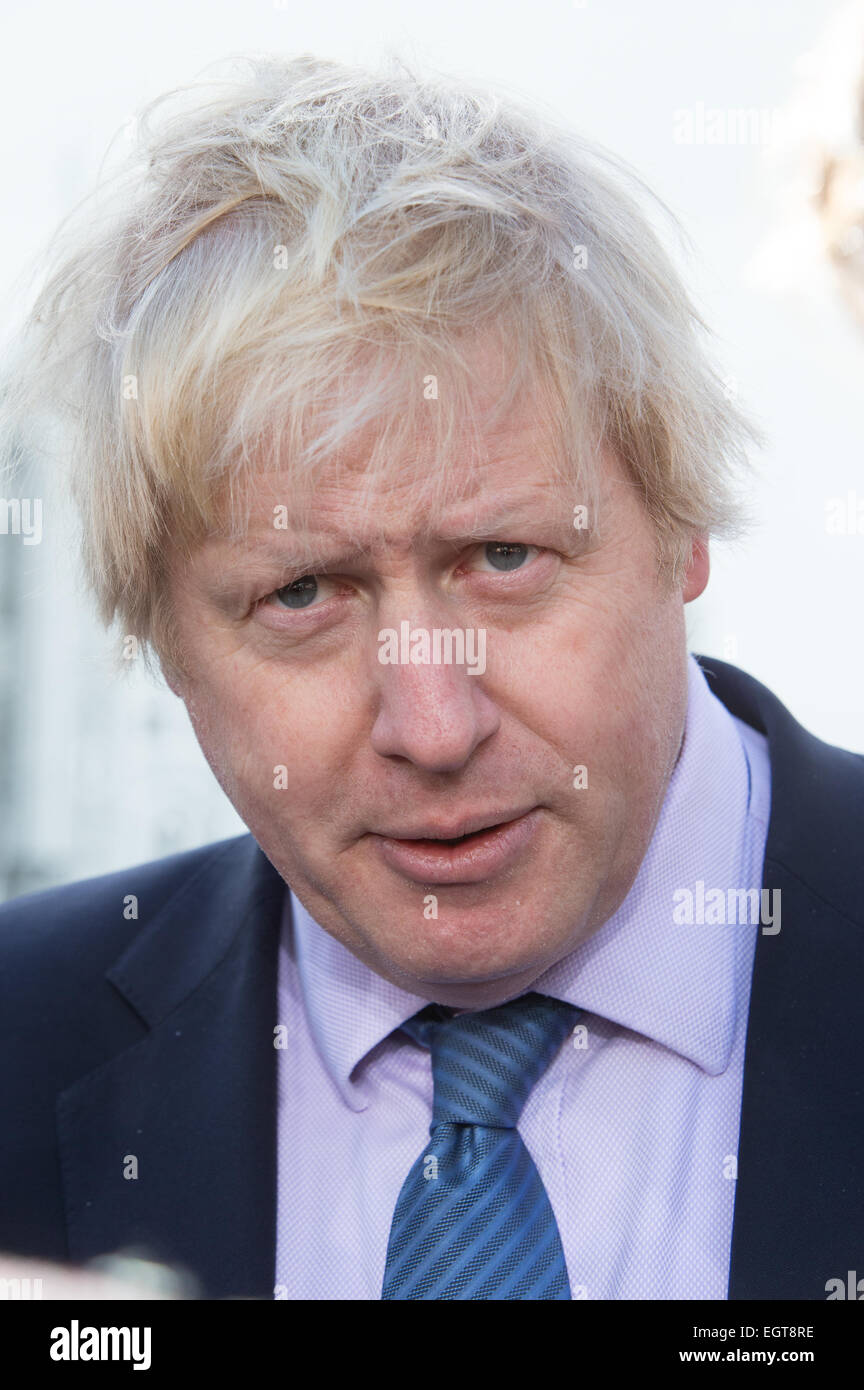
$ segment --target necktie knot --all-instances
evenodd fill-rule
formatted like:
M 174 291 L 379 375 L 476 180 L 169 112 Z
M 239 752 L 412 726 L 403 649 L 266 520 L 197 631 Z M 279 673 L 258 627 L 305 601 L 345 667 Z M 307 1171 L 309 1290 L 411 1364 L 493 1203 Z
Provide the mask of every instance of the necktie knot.
M 434 1086 L 432 1128 L 443 1123 L 468 1124 L 501 1128 L 515 1128 L 532 1087 L 546 1069 L 580 1011 L 565 1001 L 533 992 L 490 1009 L 446 1017 L 443 1008 L 432 1004 L 401 1025 L 415 1040 L 430 1048 Z

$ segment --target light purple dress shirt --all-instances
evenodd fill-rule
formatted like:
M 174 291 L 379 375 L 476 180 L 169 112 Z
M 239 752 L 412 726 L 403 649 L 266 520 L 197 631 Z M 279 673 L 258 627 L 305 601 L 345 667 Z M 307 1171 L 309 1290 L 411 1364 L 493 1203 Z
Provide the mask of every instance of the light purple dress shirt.
M 528 1098 L 518 1128 L 543 1180 L 559 1226 L 573 1297 L 588 1299 L 725 1299 L 727 1295 L 744 1051 L 753 955 L 760 924 L 676 924 L 673 894 L 682 888 L 760 889 L 771 797 L 767 739 L 728 713 L 690 655 L 685 737 L 646 856 L 623 904 L 594 935 L 539 979 L 533 988 L 579 1005 L 584 1032 L 570 1035 Z M 275 1298 L 356 1301 L 380 1298 L 391 1219 L 403 1181 L 428 1142 L 432 1095 L 430 1053 L 396 1029 L 427 1002 L 376 975 L 320 927 L 287 889 L 279 964 L 279 1021 L 288 1030 L 278 1056 L 278 1193 Z

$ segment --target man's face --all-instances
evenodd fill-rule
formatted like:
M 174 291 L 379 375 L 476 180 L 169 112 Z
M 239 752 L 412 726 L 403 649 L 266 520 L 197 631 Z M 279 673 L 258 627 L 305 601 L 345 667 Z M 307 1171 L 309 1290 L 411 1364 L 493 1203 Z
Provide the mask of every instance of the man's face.
M 374 970 L 412 993 L 459 1008 L 488 1008 L 525 990 L 604 922 L 626 897 L 649 843 L 683 735 L 687 683 L 683 602 L 698 596 L 707 580 L 707 549 L 697 543 L 681 589 L 664 593 L 657 580 L 653 530 L 633 484 L 612 452 L 603 454 L 602 526 L 576 529 L 572 505 L 562 504 L 552 485 L 550 436 L 542 418 L 522 408 L 488 442 L 488 456 L 456 503 L 433 516 L 412 499 L 412 467 L 422 472 L 422 454 L 405 461 L 404 482 L 382 491 L 373 508 L 361 504 L 362 462 L 322 477 L 311 523 L 301 534 L 290 525 L 290 486 L 281 474 L 259 475 L 249 536 L 240 544 L 214 535 L 172 571 L 171 592 L 187 675 L 169 680 L 186 702 L 201 747 L 221 785 L 269 858 L 317 922 Z M 442 630 L 473 632 L 474 674 L 468 661 L 407 663 L 419 630 Z M 400 634 L 408 623 L 409 644 L 382 663 L 384 629 Z M 496 827 L 454 846 L 440 843 L 476 826 Z M 274 508 L 288 505 L 289 529 L 274 528 Z

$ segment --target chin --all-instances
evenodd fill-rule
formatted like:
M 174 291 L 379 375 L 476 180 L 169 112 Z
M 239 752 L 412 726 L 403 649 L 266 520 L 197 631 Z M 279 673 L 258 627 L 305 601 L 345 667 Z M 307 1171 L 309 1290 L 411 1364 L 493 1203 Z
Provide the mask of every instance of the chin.
M 426 986 L 450 986 L 454 988 L 486 984 L 513 977 L 530 975 L 535 979 L 555 961 L 537 957 L 537 941 L 518 942 L 506 937 L 495 939 L 501 931 L 500 916 L 484 930 L 481 924 L 449 923 L 443 932 L 429 933 L 423 942 L 413 941 L 407 951 L 403 937 L 398 943 L 379 940 L 370 943 L 380 972 L 412 992 L 423 993 Z M 440 919 L 436 922 L 423 923 L 423 927 L 441 927 Z M 561 955 L 568 949 L 562 946 Z

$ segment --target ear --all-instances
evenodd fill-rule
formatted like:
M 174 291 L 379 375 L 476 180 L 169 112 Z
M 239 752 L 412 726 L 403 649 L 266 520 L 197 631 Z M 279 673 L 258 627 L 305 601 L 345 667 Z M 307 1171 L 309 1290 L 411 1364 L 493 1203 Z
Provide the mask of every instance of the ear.
M 706 533 L 698 533 L 693 539 L 689 558 L 685 569 L 682 590 L 682 600 L 686 603 L 699 597 L 706 588 L 710 573 L 709 541 Z

